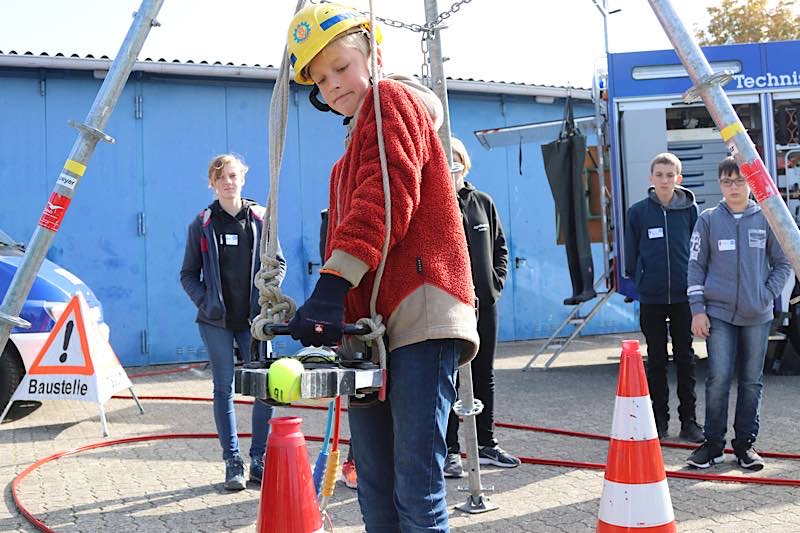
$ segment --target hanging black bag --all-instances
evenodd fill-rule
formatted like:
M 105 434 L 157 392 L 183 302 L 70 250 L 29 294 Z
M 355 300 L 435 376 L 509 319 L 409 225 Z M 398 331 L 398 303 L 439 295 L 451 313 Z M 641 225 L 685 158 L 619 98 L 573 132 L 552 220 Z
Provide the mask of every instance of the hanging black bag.
M 593 266 L 588 226 L 588 209 L 586 197 L 586 190 L 583 184 L 584 163 L 586 152 L 586 138 L 575 125 L 573 113 L 572 98 L 568 96 L 565 103 L 563 124 L 558 139 L 541 147 L 545 170 L 559 217 L 561 230 L 566 248 L 567 260 L 574 294 L 564 300 L 564 305 L 574 305 L 595 298 Z

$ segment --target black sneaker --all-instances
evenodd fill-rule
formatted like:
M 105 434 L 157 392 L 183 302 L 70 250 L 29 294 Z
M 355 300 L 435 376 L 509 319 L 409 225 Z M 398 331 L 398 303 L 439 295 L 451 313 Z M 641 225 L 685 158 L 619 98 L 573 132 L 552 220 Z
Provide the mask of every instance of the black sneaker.
M 747 442 L 742 444 L 734 443 L 734 450 L 739 466 L 746 469 L 754 471 L 759 471 L 763 469 L 765 465 L 763 458 L 759 455 L 751 443 Z
M 250 481 L 256 483 L 261 484 L 264 472 L 264 460 L 263 456 L 261 457 L 251 457 L 250 465 L 249 470 L 249 477 Z
M 668 420 L 656 416 L 656 426 L 658 438 L 660 440 L 666 439 L 669 435 L 668 430 Z
M 244 465 L 242 459 L 238 454 L 224 461 L 226 466 L 224 487 L 228 490 L 242 490 L 246 488 L 246 484 L 244 476 Z
M 723 446 L 706 441 L 700 446 L 693 451 L 686 461 L 690 466 L 703 469 L 708 468 L 716 464 L 721 464 L 724 460 L 724 450 Z
M 703 430 L 695 420 L 691 420 L 683 423 L 679 434 L 679 438 L 686 441 L 694 443 L 703 443 L 705 440 Z
M 504 468 L 514 468 L 520 465 L 521 461 L 517 458 L 509 454 L 498 446 L 488 447 L 490 446 L 480 447 L 478 455 L 480 464 L 488 464 Z
M 465 475 L 460 454 L 456 453 L 448 453 L 445 462 L 444 469 L 443 467 L 444 476 L 448 478 L 461 478 Z

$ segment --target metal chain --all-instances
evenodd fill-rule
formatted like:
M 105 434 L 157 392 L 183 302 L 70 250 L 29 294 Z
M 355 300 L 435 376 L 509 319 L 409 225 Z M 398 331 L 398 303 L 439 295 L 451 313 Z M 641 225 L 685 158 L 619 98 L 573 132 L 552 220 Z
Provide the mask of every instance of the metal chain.
M 390 27 L 402 29 L 407 29 L 414 32 L 424 32 L 428 33 L 437 30 L 441 23 L 459 11 L 463 5 L 471 2 L 473 0 L 458 0 L 451 5 L 449 9 L 440 13 L 434 21 L 423 24 L 406 23 L 401 21 L 376 16 L 375 19 Z M 332 3 L 329 0 L 309 0 L 313 4 Z
M 429 32 L 423 32 L 421 36 L 421 49 L 422 53 L 421 76 L 421 81 L 424 85 L 429 87 L 433 84 L 430 83 L 430 57 L 428 44 Z

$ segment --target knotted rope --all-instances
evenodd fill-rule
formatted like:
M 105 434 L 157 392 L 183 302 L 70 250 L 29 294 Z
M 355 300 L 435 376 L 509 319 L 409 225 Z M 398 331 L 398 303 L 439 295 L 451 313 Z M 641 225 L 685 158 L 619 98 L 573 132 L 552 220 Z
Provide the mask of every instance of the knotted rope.
M 254 282 L 259 291 L 260 313 L 252 320 L 251 331 L 253 337 L 263 341 L 270 340 L 274 337 L 265 326 L 274 323 L 286 323 L 296 312 L 296 304 L 291 298 L 283 294 L 278 283 L 279 263 L 277 259 L 278 235 L 278 198 L 279 176 L 284 154 L 288 109 L 289 83 L 289 68 L 287 50 L 285 45 L 279 72 L 273 91 L 270 104 L 269 143 L 270 186 L 267 199 L 267 209 L 260 241 L 260 251 L 261 266 Z M 295 12 L 299 11 L 304 6 L 305 0 L 298 0 Z

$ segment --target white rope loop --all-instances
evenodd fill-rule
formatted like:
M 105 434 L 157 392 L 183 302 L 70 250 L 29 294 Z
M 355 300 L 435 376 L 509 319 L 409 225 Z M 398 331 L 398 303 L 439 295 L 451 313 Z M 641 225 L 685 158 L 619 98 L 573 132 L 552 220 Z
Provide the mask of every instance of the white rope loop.
M 373 362 L 377 359 L 381 369 L 385 369 L 387 361 L 387 353 L 384 338 L 386 327 L 382 321 L 382 317 L 379 313 L 371 318 L 361 318 L 356 323 L 357 326 L 367 326 L 371 332 L 366 334 L 357 336 L 357 338 L 369 346 L 377 348 L 377 357 L 373 356 Z
M 381 338 L 384 335 L 386 328 L 382 321 L 382 316 L 379 314 L 371 318 L 361 318 L 357 320 L 356 325 L 359 326 L 365 326 L 369 328 L 370 332 L 362 335 L 357 336 L 358 339 L 365 342 L 371 342 Z

